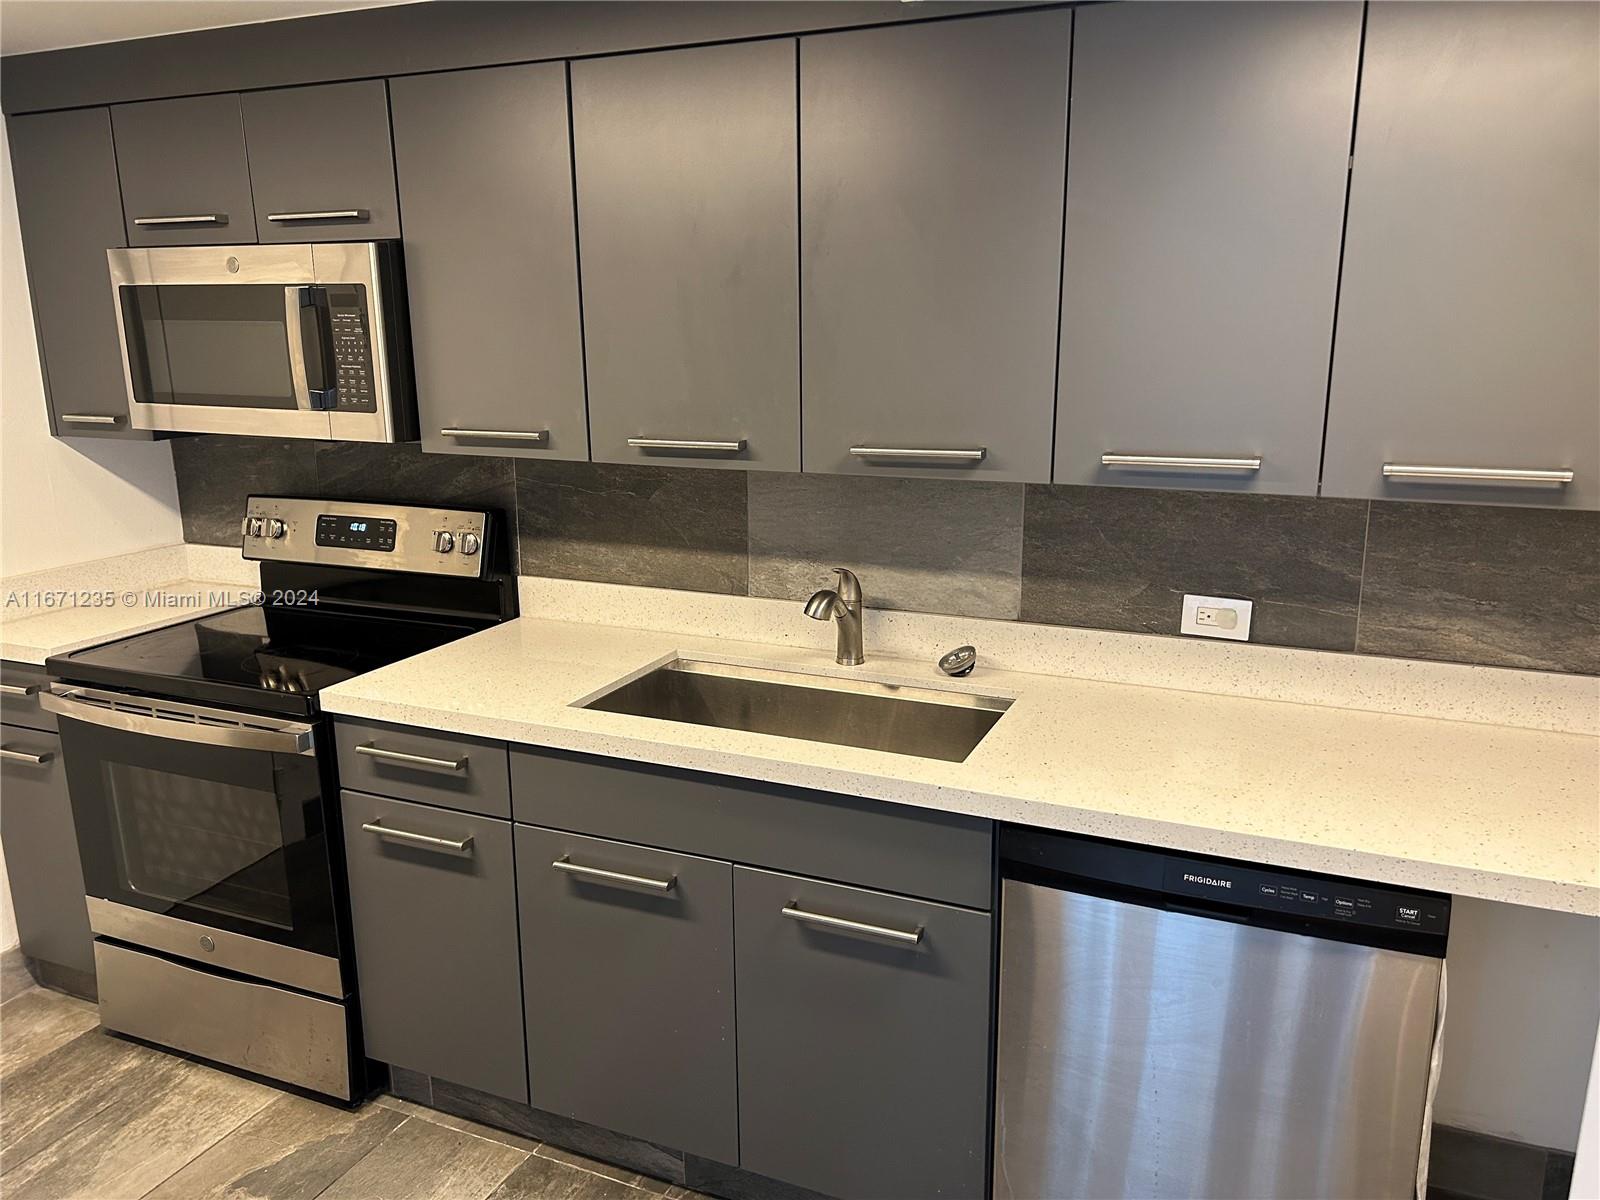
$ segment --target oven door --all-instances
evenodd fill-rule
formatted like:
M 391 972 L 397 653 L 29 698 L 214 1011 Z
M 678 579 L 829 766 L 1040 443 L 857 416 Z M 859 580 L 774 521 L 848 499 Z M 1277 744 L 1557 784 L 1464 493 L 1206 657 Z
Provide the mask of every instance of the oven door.
M 240 434 L 296 438 L 389 441 L 399 436 L 389 409 L 389 367 L 384 349 L 386 287 L 376 243 L 330 245 L 220 246 L 108 250 L 107 258 L 117 315 L 131 427 L 156 431 Z M 330 290 L 345 301 L 336 313 Z
M 144 698 L 76 685 L 54 685 L 40 702 L 57 716 L 92 925 L 96 934 L 332 997 L 344 996 L 334 904 L 327 808 L 316 750 L 317 728 L 311 724 Z

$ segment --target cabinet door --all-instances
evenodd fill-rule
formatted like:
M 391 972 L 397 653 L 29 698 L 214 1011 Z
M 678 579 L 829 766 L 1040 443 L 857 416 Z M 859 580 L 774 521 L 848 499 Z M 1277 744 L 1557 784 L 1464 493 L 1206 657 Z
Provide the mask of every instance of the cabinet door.
M 844 32 L 800 39 L 801 253 L 804 469 L 815 472 L 982 477 L 997 480 L 1049 481 L 1053 416 L 1071 12 L 1052 11 Z
M 592 449 L 595 461 L 800 470 L 795 44 L 781 40 L 585 60 L 572 64 L 572 94 Z M 668 447 L 639 445 L 640 441 L 689 443 Z
M 128 403 L 106 250 L 126 245 L 109 113 L 105 108 L 6 117 L 22 238 L 53 434 L 148 438 L 150 434 L 129 428 Z
M 92 934 L 89 926 L 79 851 L 57 735 L 10 726 L 0 727 L 0 832 L 21 948 L 28 956 L 91 974 L 95 971 Z
M 1055 467 L 1056 482 L 1316 494 L 1317 489 L 1361 27 L 1360 4 L 1222 4 L 1149 3 L 1084 7 L 1075 21 Z
M 987 1176 L 992 924 L 988 914 L 784 875 L 735 867 L 735 907 L 741 1167 L 847 1200 L 924 1200 L 931 1197 L 983 1197 Z
M 253 243 L 257 236 L 239 95 L 232 93 L 113 106 L 111 111 L 128 246 L 167 246 Z
M 1589 3 L 1375 4 L 1368 19 L 1329 410 L 1323 492 L 1330 495 L 1600 508 L 1600 271 L 1600 7 Z M 1571 483 L 1518 481 L 1515 470 L 1572 472 Z M 1433 477 L 1418 468 L 1475 468 L 1503 478 Z
M 391 239 L 400 236 L 386 86 L 382 79 L 244 93 L 242 103 L 258 238 L 263 243 Z
M 511 823 L 347 791 L 341 798 L 366 1055 L 523 1103 L 527 1098 Z
M 537 1108 L 727 1163 L 738 1162 L 734 1036 L 732 867 L 723 862 L 519 825 L 515 834 L 527 1028 L 530 1103 Z
M 405 249 L 418 400 L 424 450 L 585 460 L 588 452 L 565 67 L 560 62 L 399 78 L 390 82 L 399 195 L 405 216 Z

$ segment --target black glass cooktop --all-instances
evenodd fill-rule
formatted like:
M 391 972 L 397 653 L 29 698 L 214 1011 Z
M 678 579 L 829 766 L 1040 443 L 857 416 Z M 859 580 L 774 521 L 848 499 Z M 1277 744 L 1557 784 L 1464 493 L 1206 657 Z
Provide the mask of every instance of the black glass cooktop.
M 316 711 L 315 696 L 322 688 L 447 643 L 483 627 L 482 623 L 318 611 L 306 608 L 248 606 L 226 611 L 50 659 L 47 669 L 64 681 L 108 685 L 163 696 L 274 712 L 309 714 Z

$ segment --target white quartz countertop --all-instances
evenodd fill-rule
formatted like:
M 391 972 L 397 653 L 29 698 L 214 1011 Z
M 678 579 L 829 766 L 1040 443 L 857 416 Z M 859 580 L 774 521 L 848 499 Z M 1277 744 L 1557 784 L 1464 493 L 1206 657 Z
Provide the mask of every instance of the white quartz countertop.
M 522 618 L 325 690 L 323 708 L 338 714 L 792 785 L 1108 838 L 1582 914 L 1600 915 L 1600 739 L 1595 736 L 984 668 L 964 680 L 944 680 L 928 661 L 875 656 L 862 668 L 837 668 L 825 650 L 581 623 Z M 583 709 L 574 705 L 676 656 L 1010 696 L 1014 704 L 964 762 L 955 763 Z
M 146 586 L 107 589 L 70 590 L 61 594 L 55 607 L 26 606 L 21 602 L 6 609 L 0 620 L 0 659 L 42 665 L 52 655 L 70 652 L 213 613 L 248 601 L 248 590 L 235 583 L 180 578 Z

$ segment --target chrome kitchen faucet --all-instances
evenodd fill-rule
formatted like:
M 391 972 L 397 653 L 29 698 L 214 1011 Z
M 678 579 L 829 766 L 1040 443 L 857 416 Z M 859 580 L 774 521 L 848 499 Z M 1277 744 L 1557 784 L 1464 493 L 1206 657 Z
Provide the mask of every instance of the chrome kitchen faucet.
M 837 623 L 837 639 L 836 662 L 841 665 L 858 666 L 865 662 L 862 631 L 864 601 L 860 583 L 855 574 L 844 568 L 833 568 L 839 578 L 836 589 L 817 590 L 805 603 L 804 611 L 807 616 L 817 620 L 835 619 Z

